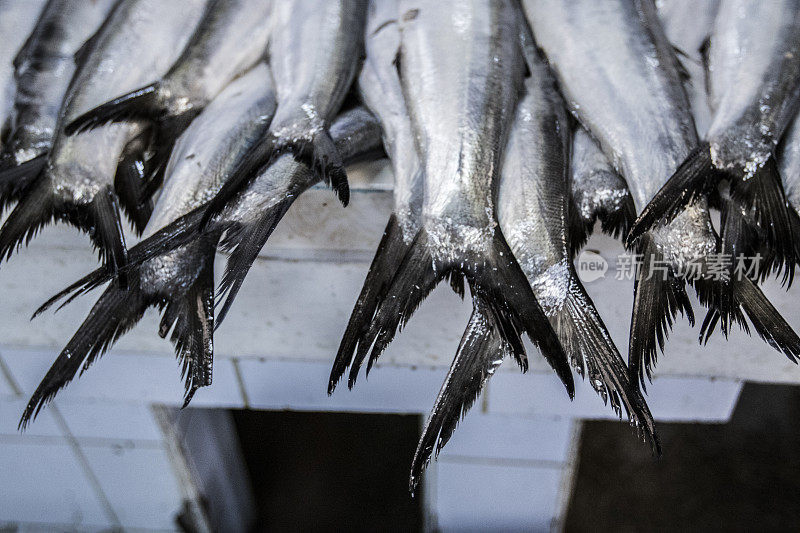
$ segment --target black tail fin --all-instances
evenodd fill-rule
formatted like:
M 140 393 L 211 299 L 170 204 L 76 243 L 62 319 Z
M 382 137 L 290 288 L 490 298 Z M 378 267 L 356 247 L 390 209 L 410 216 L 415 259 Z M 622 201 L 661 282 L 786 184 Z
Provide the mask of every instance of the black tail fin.
M 510 352 L 511 348 L 504 344 L 499 326 L 495 321 L 492 314 L 478 298 L 473 303 L 473 312 L 447 376 L 440 390 L 414 455 L 409 482 L 410 490 L 414 491 L 419 482 L 421 474 L 429 462 L 434 450 L 437 457 L 452 435 L 457 425 L 478 398 L 486 382 L 502 363 L 504 356 Z
M 150 164 L 145 155 L 149 144 L 150 131 L 146 131 L 128 142 L 120 158 L 115 177 L 114 188 L 119 198 L 121 206 L 132 223 L 137 235 L 141 235 L 153 211 L 153 203 L 145 192 L 146 181 Z
M 222 322 L 227 314 L 248 272 L 260 251 L 278 224 L 294 201 L 296 197 L 292 195 L 287 195 L 276 202 L 256 220 L 227 230 L 226 235 L 221 245 L 222 249 L 230 253 L 218 294 L 218 298 L 226 297 L 219 314 L 218 324 Z
M 127 263 L 127 251 L 117 197 L 112 187 L 108 186 L 97 193 L 85 212 L 78 211 L 72 218 L 73 224 L 89 233 L 90 237 L 99 250 L 104 264 L 111 265 L 118 274 L 121 284 L 125 284 L 125 273 L 123 269 Z
M 632 247 L 634 243 L 648 231 L 660 224 L 665 224 L 672 220 L 678 213 L 697 198 L 709 192 L 719 181 L 719 173 L 714 169 L 708 143 L 701 143 L 686 159 L 652 199 L 642 212 L 630 230 L 627 237 L 627 246 Z
M 658 350 L 663 351 L 666 339 L 678 312 L 686 315 L 690 323 L 694 325 L 694 315 L 683 281 L 677 278 L 671 268 L 667 267 L 663 257 L 650 233 L 644 233 L 638 243 L 642 256 L 642 261 L 637 267 L 634 288 L 634 299 L 629 342 L 629 370 L 632 381 L 641 383 L 642 388 L 646 388 L 645 374 L 649 380 L 656 360 Z
M 65 128 L 65 134 L 72 135 L 114 122 L 123 122 L 138 119 L 157 119 L 162 111 L 157 99 L 159 86 L 156 82 L 121 96 L 90 110 L 71 121 Z
M 634 203 L 630 193 L 626 191 L 625 195 L 620 201 L 616 209 L 611 209 L 600 211 L 597 216 L 601 223 L 601 228 L 604 233 L 615 238 L 627 239 L 630 229 L 636 219 L 636 211 Z
M 402 328 L 422 301 L 443 278 L 463 275 L 469 281 L 474 299 L 479 298 L 494 315 L 504 341 L 512 347 L 512 353 L 524 371 L 528 366 L 520 336 L 524 331 L 540 350 L 566 387 L 571 398 L 574 394 L 574 383 L 566 357 L 556 335 L 538 303 L 527 280 L 502 236 L 497 232 L 492 236 L 491 251 L 478 257 L 464 258 L 463 262 L 455 259 L 445 262 L 434 259 L 432 252 L 436 250 L 436 245 L 430 241 L 426 229 L 422 228 L 417 234 L 397 271 L 368 331 L 358 342 L 358 350 L 351 366 L 349 385 L 353 385 L 368 350 L 372 346 L 367 372 L 396 334 L 398 327 Z
M 358 343 L 368 330 L 379 304 L 383 299 L 388 291 L 393 278 L 404 257 L 408 253 L 409 247 L 403 237 L 403 232 L 395 215 L 393 213 L 388 222 L 381 241 L 371 264 L 366 278 L 349 320 L 345 333 L 339 347 L 331 373 L 328 388 L 328 394 L 332 394 L 337 384 L 352 360 Z M 460 293 L 463 298 L 463 284 Z
M 19 165 L 11 164 L 11 158 L 0 160 L 0 213 L 11 203 L 19 200 L 33 185 L 41 174 L 46 164 L 48 158 L 47 154 L 43 154 Z
M 654 421 L 637 382 L 631 380 L 626 366 L 591 299 L 578 279 L 573 269 L 567 297 L 561 309 L 551 319 L 557 334 L 564 348 L 581 376 L 587 375 L 591 385 L 606 403 L 610 401 L 612 407 L 618 415 L 622 415 L 621 406 L 625 409 L 631 424 L 650 444 L 655 453 L 660 454 L 660 443 L 655 431 Z
M 20 427 L 24 428 L 52 398 L 74 378 L 80 369 L 81 374 L 123 335 L 137 324 L 149 306 L 158 306 L 163 312 L 159 333 L 163 338 L 172 330 L 171 340 L 182 366 L 186 389 L 185 404 L 189 402 L 197 388 L 210 384 L 213 352 L 213 263 L 216 240 L 206 236 L 179 252 L 194 280 L 189 284 L 176 283 L 163 290 L 158 290 L 144 283 L 141 268 L 130 269 L 130 282 L 127 290 L 114 281 L 101 296 L 83 323 L 56 360 L 33 395 L 21 419 Z M 183 271 L 177 275 L 183 277 Z
M 23 243 L 27 244 L 43 227 L 53 221 L 55 214 L 55 199 L 46 182 L 41 181 L 25 195 L 10 213 L 0 230 L 0 261 L 9 259 L 19 248 Z
M 271 135 L 260 144 L 252 148 L 242 160 L 213 199 L 209 203 L 200 227 L 205 227 L 206 223 L 223 209 L 239 192 L 247 187 L 263 168 L 271 163 L 278 154 L 285 152 L 291 152 L 297 160 L 312 169 L 320 180 L 331 186 L 342 204 L 346 206 L 349 201 L 349 188 L 342 158 L 327 130 L 322 130 L 289 138 Z

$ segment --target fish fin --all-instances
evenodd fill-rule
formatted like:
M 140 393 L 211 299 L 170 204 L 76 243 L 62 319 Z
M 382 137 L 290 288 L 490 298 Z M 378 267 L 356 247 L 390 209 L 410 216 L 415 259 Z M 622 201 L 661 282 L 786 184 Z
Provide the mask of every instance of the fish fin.
M 761 269 L 765 276 L 772 272 L 783 272 L 782 283 L 789 287 L 793 281 L 795 265 L 798 261 L 795 251 L 797 245 L 792 230 L 792 224 L 789 213 L 791 209 L 786 199 L 776 161 L 771 157 L 748 179 L 735 179 L 731 181 L 731 202 L 738 203 L 743 208 L 745 213 L 752 213 L 752 218 L 744 217 L 741 222 L 749 225 L 746 237 L 753 241 L 751 248 L 757 250 L 756 240 L 760 232 L 770 252 L 767 257 L 768 263 Z
M 92 240 L 98 248 L 104 264 L 111 265 L 118 275 L 118 279 L 123 286 L 127 283 L 124 268 L 127 263 L 127 252 L 117 196 L 111 186 L 107 186 L 98 193 L 89 205 L 86 215 L 79 213 L 75 215 L 73 223 L 88 232 Z
M 90 291 L 108 281 L 113 279 L 113 275 L 105 267 L 101 267 L 80 279 L 64 289 L 49 299 L 37 309 L 31 317 L 33 319 L 39 316 L 59 301 L 68 296 L 70 296 L 56 309 L 59 310 L 73 301 L 77 297 Z
M 172 330 L 170 338 L 181 366 L 181 376 L 185 381 L 184 408 L 188 405 L 195 393 L 201 387 L 208 386 L 212 383 L 214 315 L 214 280 L 213 267 L 217 238 L 208 237 L 186 248 L 186 252 L 196 259 L 199 271 L 194 282 L 186 289 L 185 293 L 168 299 L 163 311 L 158 334 L 163 338 Z
M 515 349 L 513 354 L 524 371 L 528 368 L 526 360 L 519 335 L 525 332 L 559 376 L 570 396 L 574 397 L 574 382 L 566 357 L 556 335 L 538 303 L 524 274 L 521 270 L 503 237 L 497 231 L 492 237 L 491 250 L 467 261 L 453 261 L 446 263 L 434 260 L 431 250 L 436 246 L 430 242 L 426 229 L 422 228 L 417 234 L 395 275 L 384 299 L 380 302 L 374 319 L 367 334 L 359 341 L 358 351 L 351 367 L 349 385 L 353 385 L 368 348 L 372 346 L 367 372 L 394 337 L 398 329 L 403 327 L 424 298 L 432 291 L 436 284 L 454 271 L 462 274 L 469 281 L 474 297 L 479 297 L 494 314 L 504 340 Z
M 436 399 L 430 415 L 427 420 L 413 458 L 408 488 L 413 492 L 419 483 L 420 477 L 430 460 L 433 453 L 438 457 L 439 453 L 451 437 L 457 425 L 478 398 L 486 382 L 499 367 L 510 348 L 504 344 L 498 325 L 495 321 L 493 315 L 477 298 L 473 303 L 473 312 L 450 368 Z
M 617 209 L 609 210 L 604 210 L 597 214 L 601 224 L 601 230 L 606 234 L 617 239 L 626 239 L 630 229 L 636 219 L 636 211 L 632 196 L 628 192 Z
M 145 132 L 148 138 L 143 134 L 129 141 L 121 156 L 115 175 L 114 188 L 118 196 L 120 205 L 130 220 L 137 235 L 141 235 L 153 211 L 153 203 L 144 192 L 148 163 L 145 159 L 145 153 L 149 139 L 149 132 Z
M 659 268 L 658 265 L 665 265 L 663 256 L 650 233 L 645 233 L 639 240 L 639 248 L 642 253 L 642 262 L 637 265 L 634 289 L 634 298 L 629 341 L 629 370 L 632 381 L 641 383 L 642 389 L 646 388 L 646 379 L 652 379 L 652 369 L 655 365 L 658 350 L 663 351 L 667 336 L 679 311 L 688 318 L 690 323 L 694 324 L 694 315 L 683 281 L 677 278 L 671 268 L 666 266 Z
M 153 83 L 116 98 L 98 106 L 82 114 L 67 124 L 64 130 L 67 135 L 72 135 L 114 122 L 124 122 L 137 119 L 157 119 L 162 111 L 157 99 L 159 83 Z
M 41 180 L 38 185 L 34 186 L 28 193 L 23 196 L 11 212 L 0 229 L 0 261 L 10 259 L 11 255 L 18 250 L 23 243 L 27 246 L 31 239 L 45 226 L 54 220 L 55 212 L 55 200 L 46 183 Z
M 573 365 L 581 376 L 586 375 L 592 387 L 605 402 L 610 404 L 620 418 L 624 407 L 632 427 L 649 442 L 654 452 L 660 456 L 660 445 L 652 416 L 644 398 L 636 382 L 632 381 L 625 364 L 594 304 L 577 277 L 574 268 L 570 268 L 570 280 L 566 299 L 561 308 L 553 317 L 554 327 L 567 353 L 572 359 Z
M 360 293 L 351 314 L 331 371 L 328 387 L 328 394 L 332 394 L 338 382 L 352 361 L 359 340 L 367 331 L 379 304 L 385 296 L 389 288 L 395 273 L 409 249 L 409 245 L 405 241 L 397 216 L 393 213 L 390 217 L 375 255 L 373 259 Z M 460 292 L 463 296 L 463 281 Z
M 718 175 L 713 166 L 708 143 L 703 143 L 694 150 L 690 154 L 658 192 L 644 209 L 629 231 L 626 240 L 627 246 L 632 247 L 636 240 L 654 227 L 668 223 L 689 204 L 702 195 L 706 194 L 718 182 Z
M 11 158 L 0 160 L 0 212 L 13 202 L 19 200 L 25 192 L 29 190 L 40 176 L 45 168 L 48 158 L 48 154 L 43 154 L 17 165 L 11 164 Z
M 296 197 L 292 195 L 286 195 L 278 201 L 261 215 L 258 219 L 227 230 L 221 248 L 230 253 L 223 276 L 218 293 L 218 298 L 225 298 L 224 302 L 219 313 L 218 325 L 222 323 L 230 308 L 250 268 L 257 258 L 259 253 L 280 221 L 293 203 Z
M 147 305 L 142 293 L 138 287 L 130 287 L 127 291 L 114 282 L 102 295 L 80 327 L 53 364 L 33 394 L 25 409 L 18 427 L 23 430 L 38 414 L 43 407 L 53 399 L 59 390 L 63 388 L 75 377 L 79 370 L 81 374 L 121 336 L 135 325 L 142 317 Z
M 567 215 L 568 221 L 567 236 L 567 240 L 569 244 L 570 252 L 570 257 L 575 257 L 586 244 L 591 233 L 591 229 L 587 227 L 587 225 L 580 213 L 577 206 L 573 200 L 569 200 L 567 207 Z

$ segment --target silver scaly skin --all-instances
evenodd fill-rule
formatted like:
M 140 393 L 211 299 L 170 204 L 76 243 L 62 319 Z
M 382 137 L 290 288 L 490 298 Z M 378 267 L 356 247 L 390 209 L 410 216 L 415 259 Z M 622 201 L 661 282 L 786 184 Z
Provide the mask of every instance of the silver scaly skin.
M 213 359 L 214 303 L 213 261 L 221 232 L 204 235 L 194 233 L 192 241 L 128 268 L 129 285 L 126 289 L 113 280 L 34 393 L 20 423 L 24 426 L 62 388 L 67 385 L 82 364 L 85 368 L 108 349 L 118 337 L 134 326 L 150 306 L 157 306 L 163 313 L 159 333 L 163 338 L 172 331 L 171 338 L 185 375 L 185 404 L 189 403 L 197 388 L 211 384 Z M 149 236 L 207 202 L 219 188 L 233 165 L 267 129 L 276 106 L 276 101 L 269 70 L 263 63 L 232 83 L 197 117 L 178 141 L 167 165 L 167 180 L 144 234 Z M 79 288 L 77 294 L 82 294 L 108 281 L 107 271 L 99 269 L 69 289 Z
M 47 0 L 0 0 L 0 44 L 0 148 L 5 139 L 6 123 L 12 110 L 14 99 L 14 60 L 25 43 L 34 27 Z
M 553 67 L 571 111 L 600 144 L 603 150 L 625 179 L 640 213 L 699 143 L 673 51 L 660 26 L 653 3 L 649 0 L 612 0 L 600 3 L 589 0 L 562 2 L 555 0 L 524 0 L 523 4 L 537 40 Z M 734 292 L 724 301 L 727 291 L 708 277 L 707 257 L 716 252 L 718 239 L 712 227 L 705 199 L 701 197 L 667 223 L 636 235 L 638 251 L 642 254 L 642 261 L 637 270 L 629 349 L 629 370 L 643 385 L 651 373 L 658 349 L 662 349 L 672 323 L 679 311 L 693 321 L 691 305 L 685 290 L 685 281 L 693 284 L 702 304 L 711 307 L 701 330 L 701 338 L 707 339 L 718 322 L 726 334 L 731 323 L 745 324 L 743 312 L 750 318 L 757 332 L 792 359 L 800 349 L 800 340 L 755 285 L 747 277 L 724 286 Z M 572 39 L 572 35 L 592 35 L 593 39 Z
M 207 0 L 188 0 L 177 3 L 154 0 L 123 0 L 115 9 L 99 31 L 82 50 L 79 67 L 71 84 L 62 109 L 57 134 L 46 164 L 0 230 L 0 253 L 4 257 L 11 255 L 21 242 L 52 220 L 64 220 L 87 232 L 107 262 L 120 269 L 126 262 L 126 253 L 114 181 L 120 157 L 129 142 L 143 132 L 145 124 L 112 124 L 74 136 L 66 135 L 63 127 L 81 114 L 114 96 L 137 87 L 167 70 L 188 40 L 203 12 Z
M 99 0 L 88 2 L 84 0 L 49 0 L 25 46 L 16 57 L 15 64 L 16 93 L 7 143 L 0 158 L 0 176 L 3 171 L 41 157 L 38 169 L 25 173 L 36 175 L 45 161 L 44 157 L 49 152 L 54 139 L 61 106 L 76 68 L 75 55 L 106 19 L 118 0 Z M 3 204 L 12 199 L 16 199 L 26 184 L 13 180 L 0 179 L 0 193 L 3 197 Z

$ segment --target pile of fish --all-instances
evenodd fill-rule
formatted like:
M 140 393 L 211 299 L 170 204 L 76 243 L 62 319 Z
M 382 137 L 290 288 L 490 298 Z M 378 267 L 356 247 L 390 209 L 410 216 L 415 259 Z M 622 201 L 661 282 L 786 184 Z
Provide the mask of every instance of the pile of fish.
M 328 184 L 345 207 L 349 201 L 347 164 L 388 156 L 394 175 L 394 208 L 332 365 L 329 394 L 346 372 L 352 388 L 365 361 L 367 373 L 428 294 L 444 279 L 463 298 L 468 287 L 474 309 L 412 461 L 412 489 L 433 453 L 438 453 L 506 355 L 525 371 L 529 365 L 522 338 L 529 337 L 573 397 L 575 371 L 660 453 L 658 437 L 643 391 L 678 313 L 695 322 L 687 284 L 707 311 L 699 336 L 703 343 L 718 328 L 726 337 L 734 324 L 759 336 L 796 363 L 800 339 L 758 288 L 774 275 L 788 287 L 800 257 L 800 103 L 800 0 L 569 0 L 281 0 L 0 0 L 0 120 L 4 124 L 0 162 L 0 201 L 11 210 L 0 230 L 0 259 L 5 260 L 50 222 L 66 222 L 87 233 L 100 253 L 102 265 L 45 303 L 36 313 L 105 285 L 103 294 L 35 391 L 19 423 L 23 428 L 56 393 L 87 368 L 153 306 L 161 312 L 160 337 L 170 336 L 185 376 L 185 402 L 212 380 L 213 332 L 226 315 L 256 257 L 297 197 L 319 182 Z M 573 260 L 597 224 L 638 255 L 627 365 L 577 275 Z M 213 259 L 218 249 L 229 255 L 220 286 L 214 287 Z M 142 240 L 128 250 L 121 212 Z M 711 209 L 721 211 L 719 227 L 712 225 Z

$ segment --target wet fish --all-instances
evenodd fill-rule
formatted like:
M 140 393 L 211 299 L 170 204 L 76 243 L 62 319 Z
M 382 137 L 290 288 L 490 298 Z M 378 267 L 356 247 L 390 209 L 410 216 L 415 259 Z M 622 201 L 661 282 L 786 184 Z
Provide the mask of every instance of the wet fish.
M 351 366 L 351 381 L 369 353 L 367 372 L 393 338 L 399 325 L 405 324 L 422 300 L 445 278 L 459 291 L 465 278 L 470 285 L 474 313 L 491 328 L 497 330 L 523 371 L 528 365 L 520 335 L 526 332 L 558 374 L 571 396 L 574 392 L 573 378 L 563 350 L 498 226 L 495 213 L 495 196 L 503 152 L 522 87 L 525 66 L 518 37 L 518 18 L 515 4 L 509 1 L 474 0 L 455 4 L 432 1 L 401 3 L 401 47 L 398 61 L 402 86 L 425 175 L 422 223 L 376 309 L 375 316 L 367 332 L 358 339 L 358 347 Z
M 49 0 L 25 46 L 15 58 L 16 94 L 7 143 L 0 157 L 0 210 L 11 201 L 19 200 L 19 196 L 30 184 L 28 180 L 36 177 L 44 166 L 55 136 L 59 112 L 70 82 L 76 69 L 75 54 L 97 30 L 107 17 L 118 0 Z
M 572 165 L 571 194 L 574 204 L 571 216 L 577 215 L 582 222 L 585 236 L 591 235 L 596 221 L 600 220 L 602 231 L 616 238 L 625 236 L 636 215 L 634 203 L 624 179 L 620 177 L 598 145 L 586 130 L 580 126 L 575 129 L 572 146 Z M 577 226 L 573 225 L 572 238 L 573 246 L 582 245 L 584 240 L 578 232 Z
M 23 427 L 62 388 L 68 384 L 81 366 L 85 369 L 140 320 L 148 307 L 157 306 L 163 315 L 158 334 L 163 338 L 172 331 L 171 338 L 185 378 L 185 404 L 189 402 L 197 389 L 211 384 L 213 355 L 214 310 L 214 287 L 213 262 L 221 232 L 217 231 L 202 235 L 175 249 L 128 268 L 129 287 L 125 288 L 115 281 L 107 288 L 43 380 L 31 399 L 21 421 Z M 192 123 L 178 140 L 166 168 L 167 181 L 144 233 L 145 239 L 209 200 L 219 188 L 231 167 L 267 129 L 276 106 L 276 99 L 269 70 L 263 63 L 232 83 L 220 93 Z M 108 280 L 107 270 L 99 269 L 80 292 L 84 292 Z
M 780 170 L 786 195 L 790 205 L 796 213 L 800 214 L 800 119 L 796 118 L 792 125 L 784 136 L 778 156 L 778 160 L 780 165 Z M 794 239 L 800 239 L 800 233 L 793 232 Z
M 258 175 L 259 170 L 281 152 L 290 152 L 320 175 L 325 182 L 331 185 L 343 204 L 348 204 L 349 191 L 341 157 L 337 152 L 328 130 L 329 123 L 337 114 L 356 75 L 363 55 L 363 38 L 368 0 L 285 0 L 276 3 L 273 13 L 273 28 L 268 49 L 278 96 L 278 109 L 269 133 L 262 142 L 251 151 L 209 206 L 204 223 L 220 212 L 233 197 Z
M 25 43 L 37 20 L 45 4 L 45 0 L 0 0 L 0 35 L 4 36 L 0 42 L 0 147 L 5 140 L 6 123 L 13 106 L 14 96 L 14 70 L 13 65 L 14 59 Z
M 0 230 L 0 258 L 8 258 L 23 242 L 28 240 L 42 227 L 54 220 L 65 221 L 88 233 L 106 262 L 120 268 L 126 261 L 126 250 L 114 180 L 119 159 L 128 142 L 142 133 L 144 124 L 113 124 L 75 136 L 65 135 L 63 126 L 87 110 L 120 93 L 138 86 L 167 69 L 187 41 L 203 12 L 206 0 L 188 0 L 177 3 L 154 0 L 125 0 L 118 5 L 100 30 L 82 50 L 79 68 L 75 75 L 62 108 L 57 135 L 46 163 Z
M 715 20 L 719 5 L 719 0 L 656 0 L 658 15 L 668 39 L 675 48 L 686 78 L 686 86 L 697 131 L 700 136 L 705 135 L 712 120 L 712 115 L 708 100 L 704 52 Z
M 627 368 L 590 298 L 578 279 L 572 262 L 573 252 L 570 218 L 569 173 L 571 133 L 565 108 L 547 66 L 537 55 L 531 39 L 527 39 L 530 75 L 525 81 L 525 95 L 519 104 L 506 151 L 498 197 L 498 214 L 500 225 L 509 245 L 574 367 L 580 375 L 587 374 L 590 385 L 621 415 L 623 405 L 633 425 L 649 438 L 655 449 L 659 448 L 652 417 L 638 386 L 629 379 Z M 426 426 L 414 457 L 411 478 L 412 490 L 435 446 L 437 455 L 452 434 L 456 425 L 476 399 L 483 384 L 496 371 L 505 356 L 500 332 L 474 313 Z
M 724 253 L 748 256 L 763 243 L 758 236 L 762 233 L 771 252 L 771 262 L 763 267 L 765 272 L 784 270 L 784 281 L 791 281 L 796 261 L 790 218 L 774 154 L 777 144 L 800 106 L 800 0 L 781 0 L 766 3 L 753 0 L 721 0 L 708 51 L 710 103 L 715 114 L 704 142 L 695 149 L 640 215 L 629 237 L 634 239 L 645 230 L 669 219 L 698 196 L 715 192 L 719 180 L 730 181 L 730 200 L 723 205 L 722 236 Z
M 359 339 L 369 327 L 369 323 L 420 226 L 423 191 L 423 172 L 417 152 L 414 135 L 395 62 L 400 47 L 399 8 L 397 1 L 373 0 L 370 4 L 365 46 L 367 55 L 358 81 L 359 91 L 363 101 L 379 120 L 383 134 L 383 142 L 391 162 L 394 177 L 393 210 L 359 296 L 355 305 L 331 372 L 328 389 L 329 395 L 351 362 Z M 357 376 L 352 373 L 348 385 L 352 387 Z
M 625 178 L 639 212 L 656 194 L 663 183 L 699 143 L 672 49 L 662 31 L 652 2 L 648 0 L 594 2 L 585 0 L 562 3 L 556 0 L 524 0 L 523 5 L 537 41 L 549 58 L 571 111 L 600 144 L 609 159 Z M 756 286 L 746 277 L 730 283 L 734 299 L 720 311 L 720 283 L 709 276 L 707 260 L 717 249 L 718 239 L 712 227 L 705 200 L 701 198 L 667 224 L 640 235 L 636 247 L 642 259 L 637 269 L 629 346 L 629 367 L 632 375 L 644 386 L 678 312 L 684 313 L 693 324 L 694 316 L 685 288 L 686 283 L 693 285 L 702 304 L 712 307 L 701 329 L 701 338 L 706 338 L 718 323 L 726 334 L 732 322 L 745 325 L 744 314 L 748 316 L 759 334 L 793 360 L 800 354 L 800 340 Z M 571 35 L 594 35 L 593 39 L 574 40 Z
M 68 135 L 112 122 L 121 122 L 148 119 L 155 122 L 155 152 L 158 159 L 153 166 L 158 175 L 152 178 L 152 189 L 163 181 L 160 177 L 175 141 L 197 115 L 228 83 L 257 63 L 265 54 L 271 26 L 269 22 L 272 2 L 268 0 L 209 0 L 203 18 L 178 59 L 164 76 L 158 80 L 107 102 L 75 118 L 65 129 Z

